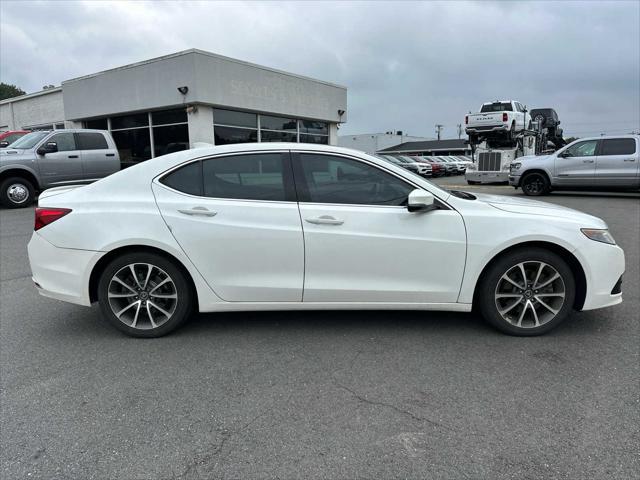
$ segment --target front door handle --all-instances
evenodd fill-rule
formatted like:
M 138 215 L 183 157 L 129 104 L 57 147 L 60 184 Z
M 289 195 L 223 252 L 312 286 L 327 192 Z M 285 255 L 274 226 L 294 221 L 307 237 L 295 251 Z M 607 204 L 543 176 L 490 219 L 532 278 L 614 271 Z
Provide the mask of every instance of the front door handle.
M 630 158 L 628 159 L 624 159 L 625 162 L 635 162 L 635 159 L 634 158 Z
M 583 159 L 583 163 L 594 163 L 594 160 L 585 159 L 584 161 Z
M 308 223 L 323 225 L 341 225 L 345 222 L 342 220 L 340 220 L 328 215 L 321 215 L 323 216 L 313 218 L 309 218 L 305 219 Z
M 204 207 L 197 206 L 190 209 L 179 209 L 178 212 L 186 215 L 195 216 L 202 216 L 211 217 L 215 216 L 218 212 L 208 210 Z
M 75 159 L 80 157 L 77 155 L 69 155 L 68 158 Z

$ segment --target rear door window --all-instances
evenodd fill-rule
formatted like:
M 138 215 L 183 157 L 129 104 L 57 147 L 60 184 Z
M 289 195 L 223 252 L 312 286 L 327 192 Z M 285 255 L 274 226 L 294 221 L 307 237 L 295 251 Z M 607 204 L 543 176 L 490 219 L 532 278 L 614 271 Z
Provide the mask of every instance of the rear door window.
M 76 133 L 77 137 L 78 147 L 81 150 L 97 150 L 108 149 L 107 142 L 103 134 L 97 133 L 93 133 L 85 132 L 83 133 Z
M 228 156 L 204 160 L 203 169 L 204 195 L 208 197 L 232 199 L 272 201 L 287 201 L 287 190 L 285 186 L 285 170 L 282 153 L 260 153 Z
M 633 155 L 636 151 L 636 143 L 635 139 L 631 138 L 619 138 L 617 139 L 604 139 L 601 150 L 600 155 L 604 156 L 607 155 Z

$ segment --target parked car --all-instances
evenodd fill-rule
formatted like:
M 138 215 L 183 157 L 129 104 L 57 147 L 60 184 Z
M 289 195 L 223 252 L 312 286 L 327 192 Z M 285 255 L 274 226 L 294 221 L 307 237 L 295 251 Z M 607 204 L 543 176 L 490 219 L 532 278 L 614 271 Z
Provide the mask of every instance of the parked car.
M 0 150 L 0 203 L 9 208 L 17 208 L 29 206 L 34 199 L 36 192 L 55 186 L 80 183 L 89 183 L 120 170 L 120 160 L 115 143 L 107 131 L 82 129 L 39 131 L 28 133 L 12 143 L 9 148 Z
M 30 132 L 26 130 L 11 130 L 9 131 L 0 131 L 0 149 L 8 147 L 10 144 Z
M 154 337 L 168 333 L 188 319 L 192 311 L 208 312 L 263 310 L 396 309 L 470 311 L 475 307 L 489 323 L 511 335 L 536 335 L 558 326 L 572 310 L 590 310 L 620 303 L 624 256 L 601 219 L 565 207 L 506 196 L 478 195 L 444 189 L 389 162 L 358 151 L 331 146 L 284 143 L 254 143 L 184 151 L 146 161 L 86 186 L 54 188 L 41 193 L 28 253 L 35 286 L 42 295 L 82 305 L 99 303 L 103 316 L 117 329 L 136 337 Z
M 466 169 L 466 165 L 459 161 L 450 157 L 446 156 L 438 156 L 435 157 L 446 163 L 450 164 L 452 167 L 452 174 L 456 175 L 463 174 Z
M 402 167 L 419 175 L 426 177 L 431 177 L 432 170 L 430 165 L 404 159 L 391 155 L 383 155 L 377 154 L 377 156 L 393 163 Z
M 479 136 L 504 136 L 511 140 L 520 132 L 531 127 L 531 117 L 529 113 L 525 111 L 525 107 L 519 102 L 511 100 L 498 101 L 485 103 L 481 106 L 479 113 L 473 114 L 469 114 L 465 116 L 465 131 L 473 142 L 476 143 Z
M 444 160 L 439 157 L 435 156 L 431 156 L 427 158 L 430 158 L 433 162 L 441 164 L 445 170 L 445 175 L 449 176 L 454 175 L 457 173 L 457 167 L 453 164 Z
M 431 165 L 432 169 L 432 176 L 436 177 L 445 176 L 446 172 L 445 166 L 441 163 L 434 160 L 430 157 L 413 157 L 417 161 L 427 163 Z
M 623 136 L 604 136 L 580 139 L 549 155 L 520 157 L 510 164 L 509 184 L 517 188 L 520 187 L 526 195 L 536 196 L 546 194 L 555 189 L 597 188 L 604 189 L 640 189 L 640 161 L 639 157 L 640 143 L 638 135 L 625 135 Z

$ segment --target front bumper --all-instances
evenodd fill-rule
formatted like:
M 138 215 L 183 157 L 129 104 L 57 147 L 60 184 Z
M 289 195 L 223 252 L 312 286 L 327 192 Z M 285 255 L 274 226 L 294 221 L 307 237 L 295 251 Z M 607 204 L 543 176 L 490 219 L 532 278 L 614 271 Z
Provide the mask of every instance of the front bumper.
M 521 175 L 516 175 L 510 174 L 509 173 L 508 178 L 509 185 L 516 187 L 518 187 L 520 183 Z
M 508 172 L 490 171 L 485 171 L 471 170 L 467 169 L 465 173 L 465 179 L 468 181 L 473 181 L 481 183 L 504 183 L 508 182 L 508 178 L 509 176 Z
M 589 240 L 589 244 L 585 244 L 585 248 L 579 248 L 573 253 L 584 267 L 587 288 L 585 300 L 582 310 L 590 310 L 615 305 L 622 302 L 622 291 L 618 283 L 625 270 L 625 260 L 624 251 L 616 245 L 610 245 Z
M 53 245 L 35 231 L 28 245 L 28 253 L 32 274 L 32 278 L 40 295 L 81 305 L 90 306 L 89 289 L 89 276 L 93 267 L 104 253 L 100 252 L 83 250 L 60 248 Z

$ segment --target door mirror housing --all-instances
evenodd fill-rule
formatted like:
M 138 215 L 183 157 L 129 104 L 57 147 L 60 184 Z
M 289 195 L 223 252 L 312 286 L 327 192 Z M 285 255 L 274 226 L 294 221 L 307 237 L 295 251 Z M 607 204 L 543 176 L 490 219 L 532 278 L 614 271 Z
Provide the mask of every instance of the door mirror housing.
M 8 146 L 10 142 L 2 140 L 4 141 L 0 141 L 0 148 L 4 148 Z
M 47 142 L 37 150 L 37 154 L 44 155 L 48 153 L 54 153 L 58 151 L 57 143 L 55 142 Z
M 430 192 L 420 189 L 415 189 L 409 193 L 407 204 L 407 208 L 409 212 L 424 212 L 432 210 L 437 209 L 437 205 L 435 203 L 435 198 Z
M 570 152 L 566 151 L 559 153 L 558 155 L 559 157 L 564 158 L 570 157 L 572 156 Z

